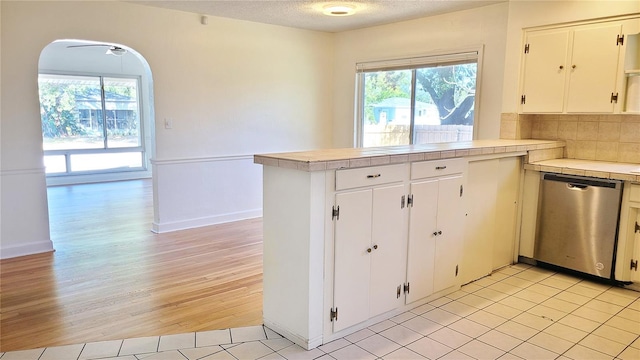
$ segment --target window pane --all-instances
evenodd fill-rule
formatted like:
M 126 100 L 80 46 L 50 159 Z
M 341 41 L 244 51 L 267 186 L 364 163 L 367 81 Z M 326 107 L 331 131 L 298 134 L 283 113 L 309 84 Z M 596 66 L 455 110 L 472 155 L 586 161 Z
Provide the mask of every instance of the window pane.
M 138 92 L 136 79 L 110 78 L 104 78 L 107 133 L 107 146 L 110 148 L 133 147 L 141 146 L 140 118 L 138 107 Z
M 453 65 L 416 69 L 416 99 L 414 144 L 472 140 L 476 83 L 477 63 Z
M 98 77 L 55 75 L 46 75 L 42 74 L 38 77 L 44 150 L 58 150 L 104 148 L 104 141 L 101 114 L 101 100 L 100 81 Z
M 113 153 L 91 154 L 71 154 L 71 171 L 75 172 L 80 171 L 117 170 L 115 169 L 125 170 L 142 168 L 142 152 L 128 152 L 124 153 Z
M 401 70 L 399 71 L 385 71 L 364 73 L 363 112 L 363 147 L 410 144 L 411 94 L 411 70 Z
M 46 174 L 66 173 L 66 159 L 65 155 L 48 155 L 44 156 L 44 160 L 45 170 Z

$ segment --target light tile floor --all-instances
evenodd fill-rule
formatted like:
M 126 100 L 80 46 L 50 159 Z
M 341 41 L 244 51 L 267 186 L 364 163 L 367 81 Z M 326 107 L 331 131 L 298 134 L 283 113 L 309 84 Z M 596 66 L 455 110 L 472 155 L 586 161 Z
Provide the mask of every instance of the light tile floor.
M 268 359 L 319 359 L 323 360 L 390 359 L 607 359 L 640 360 L 640 292 L 613 287 L 518 263 L 502 269 L 485 278 L 464 286 L 461 290 L 308 352 L 267 328 L 260 326 L 90 343 L 12 352 L 0 354 L 0 360 L 14 360 L 119 359 L 123 360 Z

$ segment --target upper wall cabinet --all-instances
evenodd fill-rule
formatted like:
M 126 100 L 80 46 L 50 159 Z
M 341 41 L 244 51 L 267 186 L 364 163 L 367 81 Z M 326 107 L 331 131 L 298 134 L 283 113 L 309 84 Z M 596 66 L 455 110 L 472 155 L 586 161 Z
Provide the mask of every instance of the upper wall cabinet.
M 525 30 L 525 37 L 520 100 L 522 113 L 610 113 L 619 111 L 618 102 L 624 94 L 624 62 L 625 47 L 629 41 L 637 41 L 635 36 L 630 38 L 625 33 L 635 33 L 637 20 L 633 19 L 553 28 Z
M 525 46 L 523 88 L 521 100 L 522 112 L 539 112 L 543 113 L 554 112 L 562 112 L 563 108 L 566 76 L 566 63 L 568 54 L 569 36 L 569 30 L 553 30 L 551 31 L 540 31 L 528 33 Z

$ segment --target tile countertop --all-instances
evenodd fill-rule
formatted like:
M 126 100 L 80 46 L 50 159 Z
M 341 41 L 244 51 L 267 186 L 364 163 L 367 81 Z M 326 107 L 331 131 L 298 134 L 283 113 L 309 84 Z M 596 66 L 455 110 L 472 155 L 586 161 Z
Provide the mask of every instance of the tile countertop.
M 554 159 L 541 161 L 529 164 L 525 164 L 525 169 L 547 172 L 584 176 L 640 182 L 640 164 L 630 163 L 607 162 L 603 161 L 588 160 L 568 159 Z
M 565 147 L 564 141 L 546 140 L 509 140 L 498 139 L 494 140 L 481 140 L 445 143 L 395 146 L 362 148 L 331 149 L 269 154 L 259 154 L 254 156 L 254 163 L 269 166 L 288 168 L 304 171 L 321 171 L 342 168 L 350 168 L 381 165 L 417 161 L 442 159 L 469 156 L 503 153 L 520 152 Z

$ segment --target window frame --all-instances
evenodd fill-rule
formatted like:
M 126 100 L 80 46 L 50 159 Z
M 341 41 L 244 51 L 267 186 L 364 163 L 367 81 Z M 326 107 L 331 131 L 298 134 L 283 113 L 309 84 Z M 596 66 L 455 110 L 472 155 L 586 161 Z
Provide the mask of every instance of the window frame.
M 443 65 L 450 65 L 470 63 L 469 59 L 474 59 L 477 64 L 476 81 L 476 90 L 474 103 L 473 140 L 478 138 L 479 120 L 481 97 L 483 53 L 484 45 L 479 45 L 451 50 L 434 52 L 415 56 L 392 58 L 384 60 L 363 61 L 355 63 L 355 96 L 354 147 L 363 149 L 364 137 L 364 107 L 365 73 L 369 72 L 401 70 L 412 70 Z M 414 144 L 415 95 L 416 77 L 412 75 L 411 84 L 411 98 L 410 141 L 410 145 Z
M 148 163 L 145 144 L 145 133 L 146 128 L 144 120 L 142 90 L 142 80 L 140 75 L 131 75 L 100 73 L 86 72 L 53 71 L 39 71 L 38 76 L 43 75 L 68 76 L 71 77 L 90 77 L 99 78 L 101 88 L 104 88 L 104 79 L 127 79 L 136 81 L 137 102 L 137 108 L 139 120 L 139 146 L 131 147 L 108 147 L 106 111 L 111 111 L 106 109 L 104 91 L 101 91 L 101 101 L 103 116 L 104 148 L 75 149 L 43 150 L 43 158 L 47 156 L 64 156 L 65 160 L 65 172 L 46 173 L 47 178 L 67 177 L 77 175 L 96 175 L 105 174 L 126 173 L 148 171 Z M 141 166 L 139 167 L 122 169 L 122 168 L 100 170 L 72 171 L 72 163 L 71 159 L 72 155 L 103 154 L 124 153 L 127 152 L 133 152 L 140 153 L 141 159 Z M 42 125 L 42 120 L 40 117 L 40 122 Z

